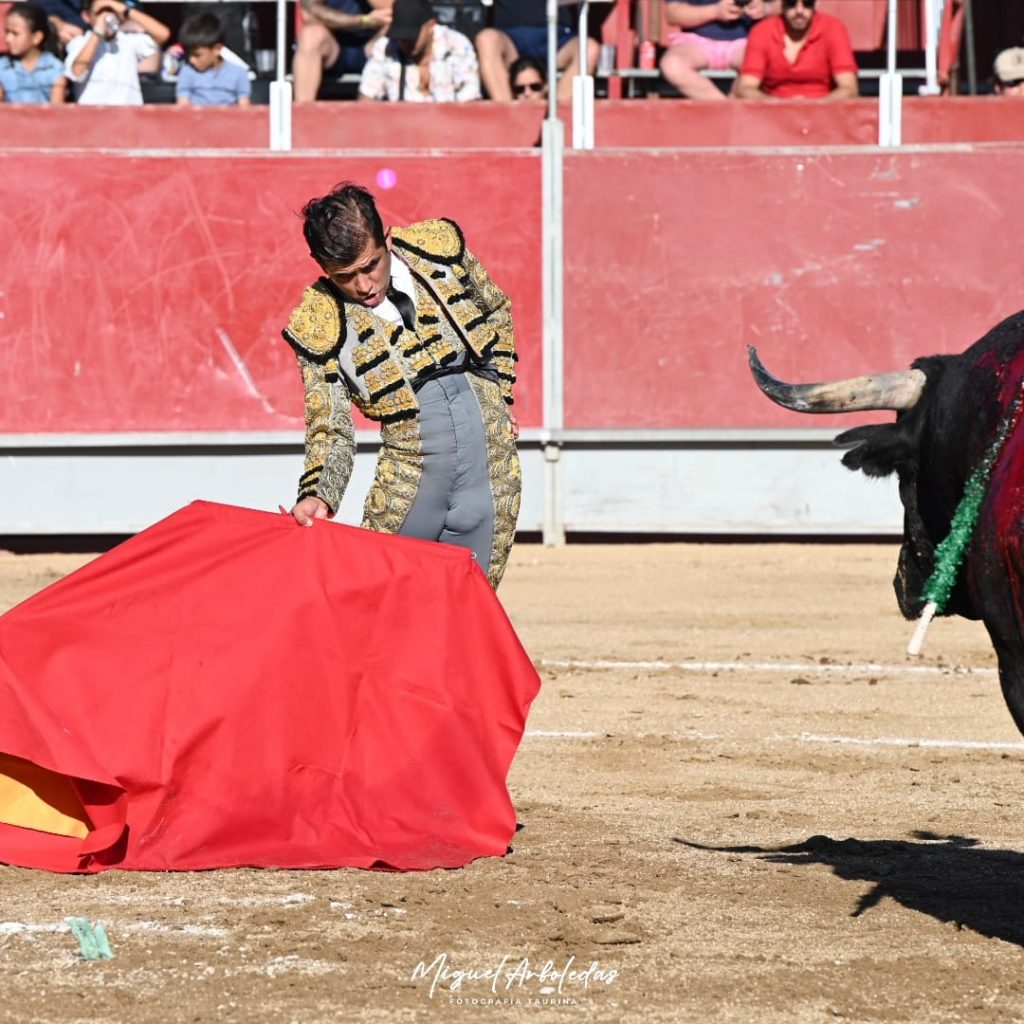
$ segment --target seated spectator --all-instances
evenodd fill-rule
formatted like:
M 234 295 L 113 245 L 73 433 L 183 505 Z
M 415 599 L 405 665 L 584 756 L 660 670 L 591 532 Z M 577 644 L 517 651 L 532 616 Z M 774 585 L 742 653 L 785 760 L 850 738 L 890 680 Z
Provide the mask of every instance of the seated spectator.
M 63 52 L 70 40 L 84 33 L 88 27 L 87 23 L 82 16 L 80 7 L 72 0 L 38 0 L 40 6 L 45 10 L 59 46 L 59 52 Z
M 253 71 L 256 61 L 255 50 L 259 44 L 259 22 L 252 3 L 241 0 L 214 0 L 207 2 L 188 1 L 181 9 L 188 18 L 200 14 L 212 14 L 220 22 L 223 35 L 223 59 L 240 64 Z M 262 11 L 267 12 L 268 8 L 264 6 Z
M 155 56 L 159 58 L 160 47 L 167 43 L 171 34 L 169 28 L 153 17 L 119 0 L 84 0 L 83 15 L 90 26 L 90 32 L 70 40 L 64 65 L 68 76 L 74 84 L 77 102 L 81 104 L 124 105 L 139 105 L 143 102 L 139 78 L 139 64 Z
M 548 97 L 546 70 L 541 62 L 531 57 L 520 57 L 510 66 L 509 75 L 512 94 L 515 101 L 540 102 L 546 101 Z
M 387 35 L 373 43 L 361 77 L 359 92 L 361 100 L 378 100 L 426 102 L 460 102 L 481 99 L 478 63 L 472 44 L 466 36 L 437 22 L 431 4 L 426 0 L 395 0 L 392 21 Z
M 302 0 L 303 22 L 298 34 L 292 68 L 295 103 L 311 102 L 315 100 L 324 75 L 336 78 L 346 73 L 357 74 L 363 70 L 372 43 L 385 34 L 391 22 L 392 0 Z
M 858 93 L 857 67 L 847 30 L 839 19 L 823 13 L 815 13 L 815 0 L 783 0 L 781 15 L 766 18 L 751 29 L 735 95 L 742 99 L 786 98 L 793 97 L 843 99 L 855 97 Z
M 509 82 L 509 68 L 519 56 L 529 56 L 546 65 L 548 60 L 548 33 L 546 15 L 546 0 L 493 0 L 493 25 L 478 32 L 475 41 L 480 67 L 480 74 L 489 99 L 508 102 L 513 98 Z M 559 10 L 557 65 L 561 75 L 556 87 L 560 102 L 569 102 L 572 97 L 572 79 L 579 71 L 579 41 L 573 34 L 568 12 L 563 9 Z M 587 39 L 587 66 L 591 73 L 595 70 L 601 47 L 595 40 Z
M 5 34 L 8 52 L 0 58 L 0 101 L 19 104 L 61 104 L 65 102 L 67 83 L 62 62 L 47 48 L 52 32 L 45 10 L 33 2 L 16 2 L 8 10 L 5 17 Z
M 193 14 L 183 22 L 177 38 L 188 58 L 178 72 L 176 83 L 176 104 L 181 105 L 250 105 L 251 85 L 247 70 L 239 64 L 225 60 L 223 28 L 218 18 L 210 13 Z
M 715 83 L 701 74 L 701 70 L 740 70 L 751 26 L 765 17 L 779 13 L 779 0 L 669 0 L 666 9 L 666 21 L 677 28 L 668 38 L 668 46 L 660 62 L 660 68 L 665 79 L 686 98 L 714 101 L 726 99 L 725 95 Z
M 995 58 L 993 69 L 993 89 L 996 95 L 1014 97 L 1024 97 L 1024 48 L 1015 47 L 1002 50 Z

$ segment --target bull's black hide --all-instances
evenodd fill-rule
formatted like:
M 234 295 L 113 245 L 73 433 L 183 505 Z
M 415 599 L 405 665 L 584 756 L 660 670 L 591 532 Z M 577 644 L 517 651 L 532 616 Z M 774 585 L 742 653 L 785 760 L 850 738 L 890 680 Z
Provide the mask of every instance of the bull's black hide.
M 774 400 L 797 411 L 831 412 L 873 408 L 899 408 L 895 422 L 853 428 L 839 435 L 836 442 L 850 448 L 843 458 L 844 465 L 876 477 L 897 473 L 904 512 L 904 537 L 894 584 L 900 608 L 909 619 L 921 613 L 923 587 L 935 567 L 935 548 L 946 536 L 967 480 L 988 452 L 1003 420 L 1013 408 L 1024 382 L 1024 312 L 1002 321 L 962 354 L 931 356 L 916 360 L 908 374 L 925 375 L 918 394 L 899 405 L 872 404 L 868 378 L 856 378 L 856 393 L 843 400 L 843 381 L 820 385 L 786 385 L 768 376 L 752 350 L 751 365 L 760 388 Z M 1003 693 L 1018 728 L 1024 733 L 1024 525 L 1024 424 L 1015 423 L 997 458 L 970 545 L 945 613 L 983 620 L 996 649 Z M 885 395 L 897 394 L 896 374 L 886 374 Z

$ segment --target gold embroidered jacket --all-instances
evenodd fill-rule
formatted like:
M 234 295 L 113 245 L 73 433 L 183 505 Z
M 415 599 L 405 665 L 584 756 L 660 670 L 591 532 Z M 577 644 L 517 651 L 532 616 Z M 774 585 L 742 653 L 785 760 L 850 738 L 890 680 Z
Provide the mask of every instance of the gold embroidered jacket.
M 306 423 L 304 472 L 299 482 L 299 499 L 317 495 L 335 512 L 351 475 L 355 446 L 350 402 L 366 416 L 381 423 L 382 444 L 407 447 L 410 433 L 399 425 L 418 416 L 419 406 L 413 385 L 467 354 L 474 367 L 495 378 L 505 402 L 512 404 L 516 356 L 509 300 L 467 248 L 458 225 L 445 219 L 425 221 L 392 231 L 393 257 L 402 259 L 411 269 L 416 287 L 416 332 L 375 316 L 369 308 L 345 300 L 326 277 L 308 288 L 283 334 L 296 353 L 304 382 Z

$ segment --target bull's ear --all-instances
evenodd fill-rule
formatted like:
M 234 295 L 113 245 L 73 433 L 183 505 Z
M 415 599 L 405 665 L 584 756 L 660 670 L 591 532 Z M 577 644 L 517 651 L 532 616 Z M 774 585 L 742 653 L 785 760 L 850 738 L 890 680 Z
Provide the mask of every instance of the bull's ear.
M 852 470 L 859 470 L 872 477 L 886 477 L 910 460 L 912 452 L 912 443 L 907 431 L 900 423 L 860 426 L 844 432 L 835 438 L 835 444 L 852 449 L 842 457 L 843 465 Z

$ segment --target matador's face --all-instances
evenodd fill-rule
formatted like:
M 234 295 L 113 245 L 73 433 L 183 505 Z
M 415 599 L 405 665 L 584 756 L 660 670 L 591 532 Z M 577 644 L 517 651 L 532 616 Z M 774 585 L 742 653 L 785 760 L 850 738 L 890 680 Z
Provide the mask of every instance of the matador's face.
M 371 237 L 367 239 L 367 243 L 357 260 L 346 266 L 332 264 L 323 266 L 325 273 L 347 300 L 373 309 L 384 301 L 391 276 L 391 236 L 389 230 L 385 236 L 385 243 L 381 246 Z

